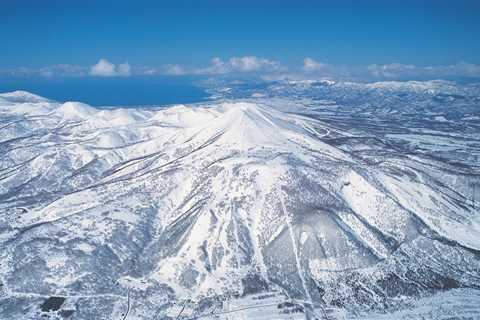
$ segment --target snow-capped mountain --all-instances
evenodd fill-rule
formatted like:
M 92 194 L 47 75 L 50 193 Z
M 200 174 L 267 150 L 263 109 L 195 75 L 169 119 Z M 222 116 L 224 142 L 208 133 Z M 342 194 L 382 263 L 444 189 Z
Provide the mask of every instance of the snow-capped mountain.
M 254 315 L 259 319 L 356 317 L 370 311 L 402 310 L 418 299 L 432 299 L 442 294 L 461 296 L 467 312 L 479 316 L 480 262 L 480 216 L 476 186 L 480 189 L 479 155 L 480 151 L 480 117 L 478 88 L 442 82 L 357 84 L 328 82 L 323 84 L 282 82 L 263 88 L 223 90 L 225 99 L 194 105 L 178 105 L 162 108 L 95 108 L 79 102 L 58 103 L 26 92 L 0 94 L 0 318 L 36 319 L 40 316 L 79 319 L 186 319 L 227 314 L 235 317 L 235 310 L 272 308 Z

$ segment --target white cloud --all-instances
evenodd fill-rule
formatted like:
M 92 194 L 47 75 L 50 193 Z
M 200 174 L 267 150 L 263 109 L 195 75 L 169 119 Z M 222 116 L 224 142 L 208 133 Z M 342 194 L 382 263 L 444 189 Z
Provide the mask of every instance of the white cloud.
M 380 65 L 375 64 L 367 66 L 367 70 L 374 78 L 388 78 L 392 79 L 401 78 L 433 78 L 456 77 L 480 77 L 480 65 L 463 62 L 455 64 L 451 65 L 423 66 L 419 66 L 395 63 Z
M 60 76 L 61 77 L 72 77 L 85 76 L 88 72 L 88 68 L 75 65 L 63 64 L 57 64 L 59 65 L 50 66 L 41 68 L 38 72 L 41 76 L 48 77 Z
M 40 76 L 49 78 L 58 76 L 61 77 L 77 77 L 84 76 L 88 74 L 89 68 L 75 65 L 63 64 L 57 64 L 59 65 L 48 66 L 37 69 L 33 68 L 21 67 L 9 70 L 0 70 L 0 74 L 7 74 L 15 77 L 19 77 Z
M 115 67 L 116 66 L 108 61 L 108 60 L 104 59 L 100 59 L 98 63 L 92 66 L 90 72 L 91 75 L 100 76 L 115 76 L 116 74 Z
M 276 61 L 258 57 L 254 56 L 244 56 L 242 57 L 232 57 L 226 61 L 225 61 L 218 57 L 212 59 L 209 66 L 205 68 L 201 68 L 194 71 L 194 73 L 199 74 L 212 74 L 210 75 L 219 74 L 233 73 L 264 72 L 270 72 L 280 70 L 284 68 Z
M 313 58 L 307 57 L 303 59 L 303 68 L 302 66 L 303 71 L 308 72 L 316 72 L 324 70 L 328 68 L 328 65 L 326 64 L 315 61 Z
M 185 75 L 187 72 L 184 67 L 174 64 L 172 65 L 166 65 L 164 68 L 164 73 L 167 75 Z
M 290 79 L 310 79 L 314 80 L 329 79 L 349 79 L 351 76 L 351 71 L 349 67 L 338 65 L 334 65 L 321 62 L 317 61 L 310 57 L 304 57 L 303 62 L 301 69 L 294 73 L 290 75 Z
M 302 70 L 303 74 L 295 73 L 292 75 L 297 78 L 317 79 L 328 78 L 353 81 L 372 80 L 376 81 L 384 79 L 389 80 L 420 80 L 450 78 L 476 78 L 480 77 L 480 65 L 462 62 L 452 65 L 420 66 L 409 64 L 394 63 L 386 64 L 358 65 L 357 66 L 337 65 L 328 64 L 319 62 L 307 56 L 303 61 Z
M 232 57 L 227 60 L 222 60 L 221 58 L 217 57 L 212 58 L 208 66 L 204 67 L 189 67 L 176 64 L 169 64 L 158 67 L 150 68 L 143 68 L 137 69 L 137 72 L 144 75 L 172 75 L 176 76 L 185 75 L 220 75 L 234 73 L 272 72 L 286 69 L 281 64 L 276 61 L 252 56 L 246 56 L 242 57 Z
M 232 69 L 241 71 L 242 72 L 250 72 L 264 70 L 271 70 L 278 69 L 279 65 L 277 62 L 268 59 L 255 57 L 256 56 L 245 56 L 240 58 L 236 57 L 230 58 L 229 63 Z
M 417 66 L 411 65 L 402 64 L 396 63 L 389 64 L 379 65 L 376 64 L 370 65 L 366 67 L 367 71 L 373 76 L 379 78 L 394 78 L 408 76 L 418 76 L 421 72 Z
M 159 67 L 149 68 L 144 67 L 142 68 L 137 68 L 136 71 L 138 74 L 154 76 L 155 75 L 163 75 L 178 76 L 185 75 L 190 73 L 191 72 L 184 67 L 176 64 L 168 64 Z
M 127 63 L 121 63 L 117 68 L 117 75 L 122 76 L 130 76 L 130 71 L 131 69 L 129 64 Z
M 193 75 L 202 75 L 213 76 L 217 75 L 248 76 L 259 76 L 263 79 L 271 80 L 286 79 L 309 79 L 313 80 L 328 79 L 353 81 L 412 80 L 480 78 L 480 65 L 465 62 L 449 65 L 421 66 L 397 63 L 364 65 L 333 65 L 317 61 L 310 57 L 305 57 L 300 66 L 288 68 L 275 60 L 253 56 L 244 56 L 242 57 L 232 57 L 224 60 L 218 57 L 213 58 L 206 67 L 197 67 L 174 64 L 168 64 L 155 67 L 131 67 L 127 62 L 117 65 L 103 58 L 91 67 L 66 64 L 60 64 L 36 69 L 23 67 L 6 70 L 0 70 L 0 74 L 18 77 L 40 76 L 45 77 L 75 77 L 90 76 L 112 77 L 119 76 L 126 77 L 133 74 L 142 75 L 166 75 L 170 76 Z
M 96 64 L 90 67 L 90 75 L 97 76 L 105 77 L 124 76 L 130 76 L 130 66 L 127 62 L 117 66 L 114 64 L 103 58 Z
M 203 68 L 199 68 L 193 71 L 193 73 L 198 74 L 224 74 L 229 72 L 229 68 L 228 66 L 223 60 L 218 57 L 213 57 L 210 62 L 210 66 Z

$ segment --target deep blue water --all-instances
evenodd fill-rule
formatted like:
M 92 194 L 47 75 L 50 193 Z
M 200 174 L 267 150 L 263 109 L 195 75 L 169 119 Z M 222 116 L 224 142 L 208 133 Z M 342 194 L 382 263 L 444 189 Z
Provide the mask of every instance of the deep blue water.
M 125 78 L 95 78 L 91 77 L 65 78 L 0 78 L 0 92 L 6 92 L 18 90 L 25 90 L 47 98 L 62 102 L 67 101 L 80 101 L 95 106 L 128 106 L 151 105 L 161 105 L 179 103 L 193 103 L 207 100 L 208 95 L 203 88 L 194 84 L 197 79 L 190 77 L 169 77 L 136 76 Z

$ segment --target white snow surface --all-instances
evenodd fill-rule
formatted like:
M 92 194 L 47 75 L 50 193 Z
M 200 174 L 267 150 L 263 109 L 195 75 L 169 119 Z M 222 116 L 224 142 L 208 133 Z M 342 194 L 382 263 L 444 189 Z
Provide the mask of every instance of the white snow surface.
M 43 295 L 95 295 L 126 290 L 139 293 L 166 285 L 176 298 L 197 301 L 205 297 L 249 293 L 244 280 L 252 275 L 277 285 L 291 298 L 303 301 L 300 305 L 314 305 L 312 312 L 343 294 L 351 296 L 346 286 L 335 293 L 328 292 L 320 299 L 312 284 L 328 286 L 340 273 L 355 270 L 367 277 L 380 277 L 376 267 L 389 269 L 398 252 L 410 253 L 420 240 L 442 242 L 431 246 L 440 251 L 450 246 L 471 252 L 480 251 L 480 211 L 460 201 L 466 197 L 461 190 L 451 190 L 448 180 L 460 185 L 466 178 L 432 161 L 431 166 L 411 155 L 400 159 L 394 153 L 380 165 L 369 165 L 350 150 L 331 143 L 328 136 L 335 133 L 350 138 L 352 133 L 304 113 L 306 109 L 286 101 L 277 108 L 263 99 L 216 102 L 203 104 L 138 109 L 116 108 L 100 109 L 78 102 L 58 103 L 26 92 L 0 93 L 1 145 L 0 168 L 0 222 L 4 227 L 0 231 L 0 280 L 9 296 L 24 293 Z M 257 310 L 244 309 L 235 319 L 274 319 Z M 242 303 L 252 304 L 248 297 L 242 300 L 233 300 L 221 310 L 242 309 Z M 140 307 L 132 311 L 131 318 L 148 319 Z M 470 259 L 469 253 L 464 258 L 448 253 L 450 259 Z M 269 300 L 273 306 L 282 302 L 274 296 Z M 25 277 L 23 282 L 14 282 L 15 274 Z M 180 311 L 177 305 L 167 312 L 173 315 Z M 472 266 L 471 275 L 478 277 L 477 268 Z M 384 87 L 389 83 L 377 83 L 371 87 Z M 426 88 L 417 83 L 418 91 Z

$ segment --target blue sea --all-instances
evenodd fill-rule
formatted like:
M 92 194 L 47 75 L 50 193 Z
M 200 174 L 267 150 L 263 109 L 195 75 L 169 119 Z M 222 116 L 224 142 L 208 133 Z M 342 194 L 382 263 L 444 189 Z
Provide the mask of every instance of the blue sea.
M 59 102 L 70 101 L 78 101 L 95 106 L 124 106 L 165 105 L 179 103 L 194 103 L 208 100 L 208 95 L 203 88 L 194 83 L 199 80 L 191 77 L 145 76 L 134 76 L 126 78 L 94 78 L 90 77 L 64 78 L 24 78 L 20 77 L 12 78 L 0 78 L 0 92 L 6 92 L 18 90 L 24 90 Z

